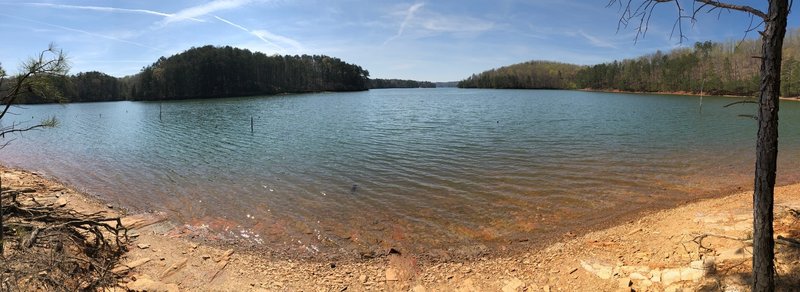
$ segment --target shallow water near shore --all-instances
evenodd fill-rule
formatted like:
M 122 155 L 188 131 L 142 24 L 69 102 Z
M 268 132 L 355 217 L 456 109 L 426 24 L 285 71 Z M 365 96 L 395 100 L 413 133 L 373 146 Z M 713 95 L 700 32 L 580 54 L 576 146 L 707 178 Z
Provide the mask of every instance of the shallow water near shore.
M 738 115 L 756 113 L 753 104 L 722 108 L 737 99 L 705 96 L 701 113 L 699 97 L 534 90 L 389 89 L 350 93 L 330 93 L 165 102 L 120 102 L 25 106 L 3 123 L 36 121 L 54 115 L 62 122 L 58 128 L 25 133 L 0 152 L 0 163 L 46 173 L 108 201 L 138 210 L 162 211 L 193 234 L 306 256 L 322 254 L 367 254 L 392 247 L 437 255 L 508 248 L 509 242 L 535 242 L 645 209 L 667 207 L 687 200 L 752 186 L 756 121 Z M 800 103 L 781 102 L 779 183 L 797 182 L 800 150 Z

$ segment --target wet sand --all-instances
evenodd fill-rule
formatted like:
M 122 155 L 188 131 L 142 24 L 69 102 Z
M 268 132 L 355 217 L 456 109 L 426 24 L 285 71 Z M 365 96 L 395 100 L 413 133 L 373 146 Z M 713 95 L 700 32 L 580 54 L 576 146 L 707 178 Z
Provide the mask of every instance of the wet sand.
M 689 203 L 670 209 L 644 213 L 614 222 L 612 227 L 595 230 L 582 235 L 570 234 L 541 247 L 495 257 L 487 256 L 485 250 L 472 250 L 470 259 L 426 261 L 415 255 L 393 250 L 358 259 L 351 258 L 306 260 L 275 257 L 261 252 L 217 244 L 198 243 L 175 233 L 176 225 L 153 213 L 127 215 L 117 206 L 111 206 L 52 180 L 21 170 L 3 169 L 3 184 L 32 187 L 38 191 L 30 195 L 45 200 L 57 197 L 66 201 L 65 207 L 85 212 L 103 211 L 125 217 L 123 222 L 131 228 L 131 245 L 120 271 L 119 287 L 132 290 L 244 291 L 249 290 L 278 291 L 316 290 L 357 291 L 572 291 L 590 289 L 598 291 L 630 290 L 649 291 L 747 289 L 750 261 L 747 242 L 722 238 L 715 235 L 746 239 L 752 228 L 751 193 L 747 191 L 718 198 Z M 800 210 L 800 183 L 776 188 L 776 236 L 800 238 L 800 220 L 790 210 Z M 791 291 L 800 284 L 800 249 L 779 243 L 776 247 L 779 291 Z M 715 234 L 702 241 L 704 249 L 697 245 L 696 237 L 702 234 Z

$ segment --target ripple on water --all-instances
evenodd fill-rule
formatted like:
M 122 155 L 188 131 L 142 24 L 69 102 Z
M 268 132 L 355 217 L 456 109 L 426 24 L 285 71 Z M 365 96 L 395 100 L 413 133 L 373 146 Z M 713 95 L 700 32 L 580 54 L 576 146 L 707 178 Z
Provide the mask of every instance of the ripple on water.
M 391 246 L 418 251 L 445 250 L 464 245 L 500 244 L 523 239 L 533 242 L 647 208 L 670 206 L 690 198 L 751 185 L 755 124 L 722 107 L 727 98 L 705 97 L 703 114 L 698 113 L 696 100 L 690 97 L 626 95 L 564 91 L 426 89 L 422 90 L 376 90 L 364 92 L 161 102 L 122 102 L 27 106 L 18 117 L 58 117 L 63 125 L 56 129 L 30 133 L 16 140 L 0 154 L 2 163 L 43 171 L 107 199 L 139 210 L 163 210 L 193 234 L 303 254 L 366 252 Z M 799 130 L 781 127 L 781 180 L 796 180 L 798 175 L 788 171 L 798 166 Z M 783 114 L 782 125 L 797 124 L 800 115 Z M 799 111 L 797 103 L 783 103 L 782 112 Z M 249 131 L 252 116 L 255 130 Z

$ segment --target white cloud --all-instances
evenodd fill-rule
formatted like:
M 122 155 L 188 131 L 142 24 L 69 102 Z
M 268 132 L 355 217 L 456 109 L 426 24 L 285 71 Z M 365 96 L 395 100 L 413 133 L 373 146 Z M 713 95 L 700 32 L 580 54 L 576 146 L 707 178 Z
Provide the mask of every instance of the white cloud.
M 266 39 L 270 41 L 280 43 L 291 46 L 294 50 L 302 50 L 303 46 L 295 40 L 290 38 L 272 33 L 266 30 L 254 30 L 250 32 L 263 40 Z
M 163 25 L 167 25 L 171 23 L 181 21 L 187 19 L 191 19 L 203 16 L 216 11 L 231 9 L 237 8 L 251 2 L 251 0 L 215 0 L 204 4 L 195 6 L 181 10 L 172 15 L 168 16 L 159 24 Z
M 285 52 L 286 50 L 285 46 L 287 45 L 291 47 L 295 51 L 302 51 L 304 46 L 297 41 L 291 38 L 275 34 L 263 29 L 255 30 L 251 30 L 240 25 L 232 22 L 221 17 L 215 15 L 214 17 L 219 20 L 223 22 L 236 28 L 246 32 L 258 38 L 270 46 L 275 48 L 280 52 Z
M 65 4 L 39 3 L 34 2 L 30 3 L 22 3 L 28 5 L 42 7 L 46 7 L 60 9 L 67 9 L 86 10 L 102 12 L 115 13 L 129 13 L 144 14 L 160 16 L 165 17 L 177 17 L 173 14 L 171 14 L 152 10 L 140 9 L 131 9 L 111 7 L 95 6 L 63 5 Z M 187 20 L 202 22 L 202 20 L 194 18 L 188 17 Z
M 95 33 L 84 30 L 63 26 L 29 19 L 13 16 L 5 14 L 1 14 L 7 17 L 13 18 L 29 22 L 48 26 L 64 30 L 81 33 L 87 35 L 106 39 L 129 44 L 149 49 L 158 49 L 153 47 L 145 45 L 141 43 L 131 41 L 107 35 Z
M 416 3 L 408 8 L 405 12 L 404 20 L 402 22 L 396 34 L 385 41 L 384 45 L 393 40 L 401 36 L 403 33 L 406 27 L 414 16 L 417 11 L 425 5 L 424 3 Z
M 494 23 L 469 17 L 451 17 L 439 15 L 425 20 L 421 22 L 421 26 L 427 30 L 439 32 L 481 32 L 489 30 L 494 27 Z
M 417 37 L 435 34 L 447 33 L 463 35 L 469 35 L 486 31 L 495 28 L 495 24 L 489 21 L 467 16 L 447 15 L 434 12 L 427 9 L 423 10 L 421 8 L 426 4 L 422 3 L 417 3 L 403 10 L 392 13 L 395 17 L 402 15 L 403 19 L 396 34 L 385 41 L 384 45 L 400 37 L 405 34 L 411 34 Z
M 580 29 L 577 33 L 589 41 L 593 46 L 605 48 L 617 48 L 617 46 L 610 42 L 596 37 L 588 34 L 581 30 Z

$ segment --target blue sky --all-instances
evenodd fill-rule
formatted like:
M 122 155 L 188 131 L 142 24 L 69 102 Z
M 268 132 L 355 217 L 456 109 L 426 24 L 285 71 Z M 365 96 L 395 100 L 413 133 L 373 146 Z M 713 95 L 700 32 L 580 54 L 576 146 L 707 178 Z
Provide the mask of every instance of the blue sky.
M 0 1 L 0 33 L 5 37 L 0 46 L 0 61 L 7 71 L 13 72 L 21 61 L 54 42 L 68 53 L 72 66 L 70 73 L 95 70 L 119 77 L 134 74 L 160 57 L 179 53 L 193 46 L 228 45 L 271 54 L 326 54 L 360 65 L 370 71 L 372 78 L 396 78 L 438 81 L 459 80 L 488 69 L 529 60 L 549 60 L 581 64 L 594 64 L 670 49 L 680 45 L 677 38 L 670 36 L 676 13 L 673 5 L 661 5 L 651 23 L 647 36 L 634 44 L 633 28 L 616 31 L 620 12 L 616 7 L 606 7 L 608 0 L 526 0 L 462 1 L 304 0 L 287 1 L 275 0 L 138 1 L 128 0 L 106 1 L 78 1 Z M 692 45 L 695 41 L 741 39 L 749 23 L 749 17 L 737 12 L 703 15 L 695 25 L 686 24 L 684 45 Z M 764 9 L 766 0 L 728 1 L 733 3 L 745 4 Z M 799 27 L 798 18 L 794 12 L 790 17 L 790 27 Z

